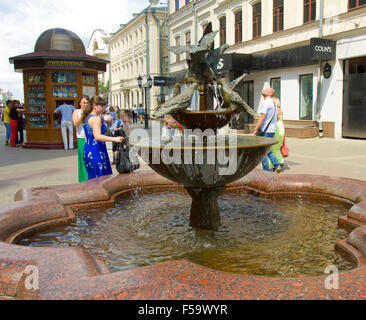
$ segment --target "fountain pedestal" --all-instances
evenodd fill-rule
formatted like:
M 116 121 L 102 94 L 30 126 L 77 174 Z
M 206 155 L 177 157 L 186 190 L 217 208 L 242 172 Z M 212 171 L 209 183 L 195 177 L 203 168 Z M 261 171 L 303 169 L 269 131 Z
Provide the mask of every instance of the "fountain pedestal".
M 190 215 L 189 226 L 196 227 L 204 229 L 217 229 L 220 225 L 220 214 L 218 206 L 218 198 L 222 193 L 225 189 L 225 186 L 222 186 L 214 188 L 197 188 L 185 187 L 192 199 L 191 210 Z

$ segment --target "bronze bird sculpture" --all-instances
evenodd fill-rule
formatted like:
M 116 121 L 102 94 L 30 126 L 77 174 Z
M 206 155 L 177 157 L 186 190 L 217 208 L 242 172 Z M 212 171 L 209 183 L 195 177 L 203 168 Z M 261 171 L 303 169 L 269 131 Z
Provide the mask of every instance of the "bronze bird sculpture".
M 170 100 L 162 104 L 156 109 L 153 112 L 152 116 L 156 118 L 162 118 L 167 114 L 174 114 L 174 113 L 179 111 L 183 111 L 188 108 L 191 104 L 192 96 L 193 98 L 194 91 L 198 89 L 198 85 L 197 83 L 193 83 L 183 92 L 177 95 Z
M 245 112 L 246 112 L 255 117 L 259 117 L 258 116 L 257 112 L 250 107 L 240 96 L 237 92 L 233 91 L 232 87 L 224 77 L 217 82 L 221 85 L 221 89 L 222 95 L 224 102 L 224 106 L 225 106 L 230 110 L 236 113 Z M 238 82 L 234 80 L 234 86 L 235 86 L 240 82 Z M 243 78 L 243 76 L 242 76 L 237 79 Z
M 187 53 L 188 72 L 185 79 L 185 83 L 197 83 L 203 85 L 212 82 L 214 75 L 207 61 L 206 55 L 212 50 L 212 46 L 214 42 L 214 39 L 218 31 L 210 32 L 204 35 L 200 41 L 198 45 L 185 46 L 177 47 L 171 47 L 169 50 L 177 54 Z M 214 55 L 212 58 L 215 59 Z

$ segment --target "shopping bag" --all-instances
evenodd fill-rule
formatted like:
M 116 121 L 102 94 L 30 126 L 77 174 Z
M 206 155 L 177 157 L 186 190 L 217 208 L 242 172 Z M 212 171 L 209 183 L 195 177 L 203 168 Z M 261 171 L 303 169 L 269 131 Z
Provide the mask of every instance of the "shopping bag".
M 287 146 L 285 141 L 285 137 L 284 136 L 282 147 L 281 145 L 280 151 L 283 157 L 288 157 L 289 155 L 289 150 Z
M 116 156 L 115 163 L 116 161 L 116 170 L 120 173 L 128 173 L 132 172 L 136 170 L 140 167 L 140 165 L 137 154 L 136 153 L 130 145 L 124 140 L 121 144 L 120 142 L 117 147 Z

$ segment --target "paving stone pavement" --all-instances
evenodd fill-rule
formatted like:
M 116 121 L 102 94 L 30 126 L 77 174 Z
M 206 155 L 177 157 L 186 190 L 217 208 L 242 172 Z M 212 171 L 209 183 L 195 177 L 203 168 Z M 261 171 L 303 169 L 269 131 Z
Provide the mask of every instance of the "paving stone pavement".
M 5 146 L 5 126 L 0 121 L 0 205 L 13 201 L 14 194 L 20 189 L 34 187 L 77 183 L 77 150 L 46 150 L 15 148 Z M 286 138 L 291 155 L 285 161 L 285 170 L 279 174 L 309 174 L 345 177 L 366 181 L 366 140 L 316 138 L 306 139 Z M 143 124 L 132 125 L 132 129 L 143 128 Z M 141 170 L 151 170 L 146 164 L 142 164 Z M 107 143 L 111 160 L 111 143 Z M 117 173 L 113 165 L 113 173 Z

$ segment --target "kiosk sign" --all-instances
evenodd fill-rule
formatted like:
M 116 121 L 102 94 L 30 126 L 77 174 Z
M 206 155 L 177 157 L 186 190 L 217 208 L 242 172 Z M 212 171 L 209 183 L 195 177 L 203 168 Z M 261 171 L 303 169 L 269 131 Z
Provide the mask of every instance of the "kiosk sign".
M 312 59 L 314 61 L 330 60 L 334 60 L 336 56 L 336 42 L 332 40 L 328 39 L 316 38 L 311 38 L 310 41 L 310 47 Z
M 46 68 L 81 68 L 85 67 L 84 62 L 85 61 L 69 60 L 46 60 Z

